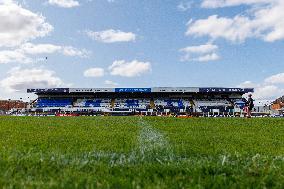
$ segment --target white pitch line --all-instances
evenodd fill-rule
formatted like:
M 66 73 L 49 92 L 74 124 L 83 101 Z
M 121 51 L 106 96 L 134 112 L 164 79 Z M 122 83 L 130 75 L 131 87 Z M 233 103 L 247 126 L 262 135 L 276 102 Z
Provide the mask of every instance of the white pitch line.
M 155 160 L 161 163 L 163 161 L 169 161 L 173 160 L 174 156 L 173 150 L 172 149 L 168 141 L 164 136 L 164 135 L 157 130 L 153 128 L 150 124 L 141 117 L 140 117 L 139 121 L 139 125 L 141 128 L 140 133 L 138 137 L 139 147 L 139 153 L 141 154 L 136 154 L 140 156 L 141 156 L 142 160 L 146 159 Z
M 111 167 L 115 166 L 119 166 L 135 164 L 140 163 L 156 163 L 163 164 L 171 162 L 177 162 L 183 160 L 174 155 L 172 148 L 168 141 L 163 134 L 156 129 L 144 119 L 140 117 L 137 121 L 139 128 L 140 126 L 140 131 L 137 136 L 138 144 L 138 148 L 133 149 L 131 153 L 121 153 L 111 152 L 95 151 L 83 154 L 81 158 L 73 160 L 73 164 L 83 165 L 87 163 L 103 162 L 107 162 Z

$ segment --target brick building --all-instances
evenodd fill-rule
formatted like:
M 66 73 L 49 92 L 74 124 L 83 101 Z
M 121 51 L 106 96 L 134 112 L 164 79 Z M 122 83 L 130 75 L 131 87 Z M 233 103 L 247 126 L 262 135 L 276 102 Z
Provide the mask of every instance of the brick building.
M 12 109 L 20 109 L 27 108 L 28 103 L 18 100 L 0 100 L 0 110 L 4 111 L 8 111 Z
M 275 100 L 272 104 L 272 109 L 274 110 L 278 110 L 283 108 L 284 106 L 284 96 L 281 97 Z
M 280 102 L 273 104 L 272 107 L 273 110 L 276 110 L 280 109 L 284 107 L 284 103 L 278 103 Z

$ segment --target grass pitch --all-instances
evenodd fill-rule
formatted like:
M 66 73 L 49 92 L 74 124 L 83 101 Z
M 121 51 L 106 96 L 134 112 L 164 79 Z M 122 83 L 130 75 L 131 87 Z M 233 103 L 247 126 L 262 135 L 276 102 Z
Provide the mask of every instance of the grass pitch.
M 284 119 L 262 118 L 264 119 L 216 118 L 197 118 L 187 119 L 152 117 L 84 117 L 64 118 L 48 117 L 44 118 L 32 117 L 0 117 L 0 188 L 7 188 L 155 188 L 284 188 Z

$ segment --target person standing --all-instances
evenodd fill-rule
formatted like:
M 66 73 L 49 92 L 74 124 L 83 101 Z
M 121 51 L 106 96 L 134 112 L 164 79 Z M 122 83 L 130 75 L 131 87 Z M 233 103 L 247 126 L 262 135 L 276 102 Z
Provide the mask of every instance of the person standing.
M 249 94 L 248 97 L 248 99 L 246 103 L 247 109 L 247 118 L 251 118 L 251 113 L 254 107 L 254 101 L 253 103 L 254 100 L 252 98 L 252 94 Z

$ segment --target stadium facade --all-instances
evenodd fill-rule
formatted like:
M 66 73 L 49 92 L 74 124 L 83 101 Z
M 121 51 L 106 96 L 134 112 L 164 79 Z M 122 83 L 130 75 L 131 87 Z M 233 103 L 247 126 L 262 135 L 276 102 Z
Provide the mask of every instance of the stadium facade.
M 254 88 L 217 88 L 177 87 L 156 87 L 154 88 L 60 88 L 38 89 L 28 89 L 27 92 L 36 94 L 38 97 L 32 104 L 30 112 L 39 114 L 90 115 L 134 115 L 138 114 L 143 115 L 167 115 L 171 114 L 180 115 L 200 115 L 204 114 L 217 115 L 233 115 L 241 110 L 244 105 L 242 97 L 245 93 L 254 93 Z

